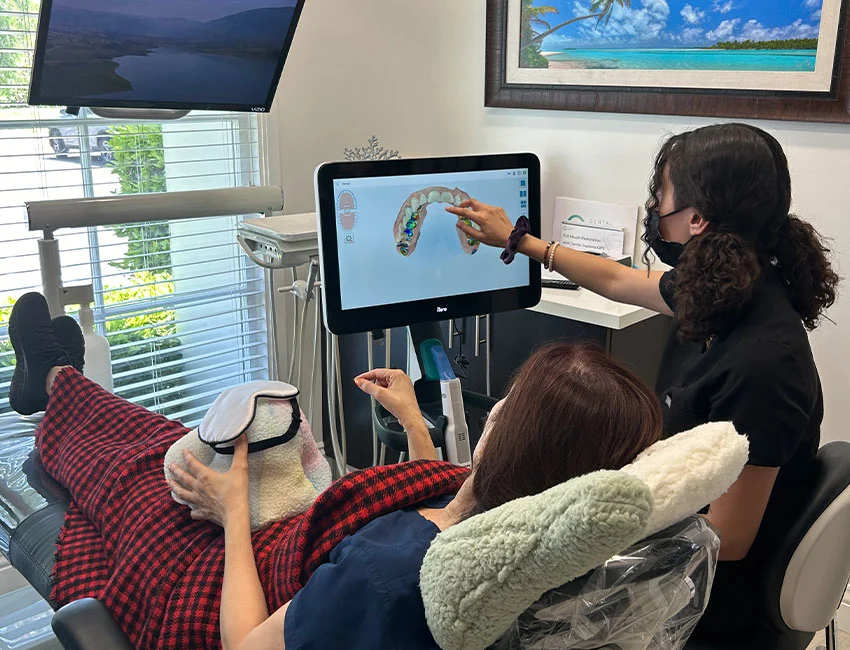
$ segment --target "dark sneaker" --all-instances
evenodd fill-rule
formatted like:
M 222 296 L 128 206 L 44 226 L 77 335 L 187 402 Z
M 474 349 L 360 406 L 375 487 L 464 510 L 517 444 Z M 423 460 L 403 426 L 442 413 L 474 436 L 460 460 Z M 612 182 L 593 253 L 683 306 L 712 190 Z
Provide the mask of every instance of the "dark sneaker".
M 85 342 L 82 330 L 76 321 L 70 316 L 64 315 L 53 319 L 52 323 L 55 334 L 61 347 L 65 352 L 71 365 L 80 372 L 83 372 L 85 349 Z
M 45 385 L 48 371 L 55 366 L 71 365 L 55 334 L 46 301 L 43 296 L 37 293 L 27 293 L 14 304 L 9 323 L 9 337 L 16 355 L 16 365 L 9 392 L 9 399 L 11 408 L 22 415 L 29 415 L 45 409 L 48 401 Z

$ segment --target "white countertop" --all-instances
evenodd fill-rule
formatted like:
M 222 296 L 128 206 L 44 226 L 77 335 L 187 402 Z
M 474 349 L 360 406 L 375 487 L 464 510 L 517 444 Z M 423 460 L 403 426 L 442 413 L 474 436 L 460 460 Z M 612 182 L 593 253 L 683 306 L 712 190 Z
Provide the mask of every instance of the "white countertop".
M 657 315 L 654 311 L 647 309 L 615 302 L 582 288 L 575 290 L 552 289 L 543 288 L 541 302 L 530 310 L 537 312 L 617 330 L 621 330 Z

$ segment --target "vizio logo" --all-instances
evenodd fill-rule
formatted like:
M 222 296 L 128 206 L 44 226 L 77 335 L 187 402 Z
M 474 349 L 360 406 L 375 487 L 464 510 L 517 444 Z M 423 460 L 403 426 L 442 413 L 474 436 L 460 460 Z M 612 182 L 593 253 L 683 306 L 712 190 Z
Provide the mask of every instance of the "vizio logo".
M 264 107 L 255 107 L 251 109 L 253 112 L 257 112 L 262 113 L 266 112 L 266 108 Z
M 443 313 L 447 312 L 447 308 L 443 307 L 437 307 L 437 313 Z

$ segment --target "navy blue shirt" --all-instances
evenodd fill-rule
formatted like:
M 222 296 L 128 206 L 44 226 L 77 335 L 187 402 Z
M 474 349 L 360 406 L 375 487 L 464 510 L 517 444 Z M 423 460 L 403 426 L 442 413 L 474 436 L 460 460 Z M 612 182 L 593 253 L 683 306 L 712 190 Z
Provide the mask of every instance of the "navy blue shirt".
M 306 584 L 293 598 L 285 615 L 284 632 L 286 650 L 327 650 L 331 648 L 345 648 L 349 650 L 440 650 L 427 626 L 419 585 L 419 574 L 428 546 L 440 531 L 436 525 L 415 511 L 421 505 L 397 511 L 375 519 L 356 533 L 343 539 L 330 554 L 329 561 L 318 568 Z M 424 505 L 434 508 L 444 508 L 453 497 L 447 496 L 428 501 Z

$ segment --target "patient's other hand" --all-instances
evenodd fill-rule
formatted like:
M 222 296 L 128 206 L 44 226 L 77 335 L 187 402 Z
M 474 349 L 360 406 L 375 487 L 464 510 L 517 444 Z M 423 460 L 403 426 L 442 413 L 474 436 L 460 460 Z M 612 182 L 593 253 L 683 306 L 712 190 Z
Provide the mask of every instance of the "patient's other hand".
M 175 465 L 168 467 L 174 478 L 168 481 L 173 492 L 192 507 L 191 518 L 196 519 L 203 519 L 212 521 L 226 527 L 228 521 L 240 516 L 249 517 L 248 480 L 248 443 L 244 434 L 235 441 L 233 460 L 230 469 L 224 473 L 219 473 L 205 466 L 188 451 L 182 452 L 187 466 L 185 470 Z
M 406 373 L 400 370 L 386 369 L 380 368 L 360 375 L 353 380 L 361 390 L 373 397 L 388 411 L 397 418 L 404 428 L 421 421 L 421 415 L 412 382 Z

